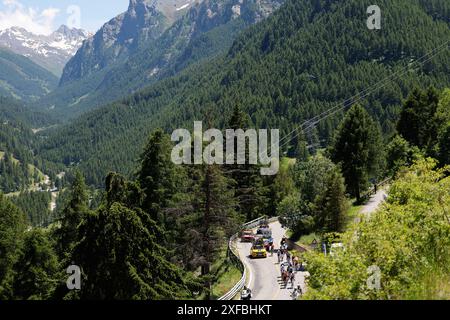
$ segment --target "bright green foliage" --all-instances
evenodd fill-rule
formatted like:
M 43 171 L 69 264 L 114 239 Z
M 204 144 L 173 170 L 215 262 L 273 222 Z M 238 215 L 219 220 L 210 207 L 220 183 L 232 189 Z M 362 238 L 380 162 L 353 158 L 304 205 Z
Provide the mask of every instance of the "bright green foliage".
M 269 200 L 269 215 L 274 216 L 278 215 L 279 213 L 277 210 L 277 205 L 279 205 L 282 200 L 292 194 L 298 192 L 294 182 L 292 168 L 288 168 L 284 169 L 285 168 L 280 168 L 280 170 L 271 183 L 270 187 Z
M 26 222 L 24 214 L 0 193 L 0 299 L 2 300 L 12 296 L 12 286 L 11 288 L 14 273 L 13 268 L 14 264 L 17 262 L 23 243 L 23 237 L 26 227 Z
M 296 236 L 308 234 L 315 229 L 315 224 L 314 217 L 310 215 L 304 213 L 304 203 L 301 202 L 301 198 L 299 194 L 293 193 L 284 198 L 278 205 L 277 212 L 280 217 L 280 221 L 286 226 L 293 230 Z
M 420 160 L 414 166 L 400 177 L 391 187 L 387 204 L 369 218 L 364 220 L 343 235 L 344 251 L 339 251 L 332 257 L 315 252 L 309 253 L 307 257 L 309 271 L 311 275 L 310 286 L 306 299 L 447 299 L 450 295 L 449 277 L 450 271 L 450 222 L 448 214 L 450 207 L 450 178 L 445 178 L 444 170 L 435 170 L 436 162 L 433 160 Z M 371 266 L 378 266 L 381 271 L 381 290 L 371 290 L 367 283 L 370 275 L 367 270 Z
M 446 89 L 441 95 L 437 113 L 438 125 L 440 126 L 439 139 L 439 154 L 438 158 L 441 165 L 450 164 L 450 89 Z
M 300 236 L 315 231 L 324 233 L 341 231 L 344 223 L 348 200 L 345 195 L 345 186 L 343 177 L 338 167 L 328 159 L 321 155 L 312 156 L 307 162 L 298 163 L 294 170 L 295 183 L 298 191 L 298 193 L 293 192 L 287 197 L 281 201 L 277 209 L 283 223 L 287 226 L 298 236 Z
M 348 192 L 359 201 L 362 193 L 367 187 L 369 178 L 377 178 L 383 157 L 383 149 L 380 132 L 378 127 L 367 112 L 360 105 L 355 105 L 348 111 L 335 136 L 334 141 L 330 149 L 331 159 L 336 163 L 341 165 L 343 174 L 345 178 Z
M 437 123 L 436 125 L 438 128 L 438 133 L 441 132 L 450 121 L 450 88 L 446 88 L 442 93 L 439 98 L 439 102 L 435 117 Z
M 294 169 L 294 178 L 296 185 L 299 189 L 303 199 L 308 202 L 314 202 L 316 196 L 324 190 L 326 185 L 326 176 L 336 169 L 336 167 L 331 160 L 322 155 L 317 155 L 304 162 L 297 163 Z
M 386 169 L 388 174 L 392 176 L 396 174 L 400 168 L 412 165 L 416 161 L 422 156 L 419 147 L 411 147 L 409 143 L 402 136 L 396 135 L 386 147 Z
M 50 240 L 48 233 L 40 229 L 35 229 L 25 234 L 24 244 L 21 252 L 20 257 L 15 266 L 15 274 L 13 287 L 14 293 L 14 299 L 25 300 L 45 300 L 50 298 L 57 284 L 56 276 L 60 268 L 59 267 L 57 256 L 53 249 L 53 245 Z

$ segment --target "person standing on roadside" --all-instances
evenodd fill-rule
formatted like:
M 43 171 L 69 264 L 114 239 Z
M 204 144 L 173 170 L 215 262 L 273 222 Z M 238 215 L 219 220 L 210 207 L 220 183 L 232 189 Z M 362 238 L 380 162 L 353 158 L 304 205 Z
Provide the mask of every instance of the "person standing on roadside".
M 286 258 L 288 263 L 292 262 L 291 261 L 291 253 L 288 251 L 286 251 Z
M 295 274 L 296 273 L 292 272 L 290 274 L 290 280 L 292 288 L 294 288 L 295 282 Z

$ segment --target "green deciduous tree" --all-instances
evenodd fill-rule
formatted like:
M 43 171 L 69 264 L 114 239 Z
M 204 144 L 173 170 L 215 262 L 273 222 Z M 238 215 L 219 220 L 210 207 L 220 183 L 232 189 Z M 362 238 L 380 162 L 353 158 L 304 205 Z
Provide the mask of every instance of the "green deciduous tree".
M 305 209 L 304 204 L 301 200 L 300 195 L 294 193 L 287 196 L 278 204 L 277 208 L 277 212 L 280 218 L 280 222 L 285 226 L 292 230 L 297 236 L 301 235 L 308 234 L 315 229 L 315 224 L 314 217 L 305 213 Z
M 277 207 L 283 199 L 287 197 L 293 193 L 297 193 L 297 189 L 293 177 L 293 172 L 292 168 L 281 168 L 278 174 L 272 179 L 272 183 L 270 185 L 270 189 L 269 214 L 275 216 L 280 213 L 277 209 Z
M 345 195 L 345 186 L 341 171 L 331 160 L 319 154 L 311 157 L 308 161 L 297 163 L 294 169 L 295 182 L 297 190 L 282 200 L 278 206 L 277 212 L 281 217 L 282 222 L 286 225 L 298 236 L 300 236 L 315 231 L 322 233 L 342 231 L 345 221 L 345 216 L 348 200 Z
M 445 89 L 440 98 L 438 109 L 436 117 L 438 122 L 439 127 L 438 156 L 441 165 L 446 165 L 450 164 L 450 89 Z
M 446 176 L 445 169 L 436 169 L 435 159 L 421 159 L 411 167 L 401 173 L 391 186 L 387 203 L 370 217 L 355 225 L 341 236 L 341 241 L 346 249 L 337 252 L 332 257 L 312 252 L 307 254 L 308 270 L 311 274 L 306 299 L 401 299 L 446 299 L 450 292 L 449 278 L 450 270 L 450 222 L 448 213 L 450 208 L 450 178 Z M 380 287 L 369 286 L 377 276 L 376 269 L 380 270 Z
M 401 167 L 406 167 L 411 165 L 422 156 L 419 148 L 415 146 L 411 146 L 402 136 L 396 135 L 386 147 L 386 169 L 388 174 L 392 176 L 396 174 Z

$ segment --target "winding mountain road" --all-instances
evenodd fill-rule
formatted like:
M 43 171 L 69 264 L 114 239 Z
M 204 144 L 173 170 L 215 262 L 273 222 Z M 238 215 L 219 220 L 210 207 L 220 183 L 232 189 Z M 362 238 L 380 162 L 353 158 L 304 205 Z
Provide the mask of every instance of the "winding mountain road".
M 242 262 L 247 266 L 248 274 L 247 286 L 252 290 L 252 300 L 292 300 L 291 295 L 294 289 L 289 283 L 287 287 L 281 282 L 280 271 L 280 265 L 278 262 L 277 255 L 275 254 L 264 259 L 254 259 L 250 258 L 251 243 L 243 243 L 237 240 L 236 247 Z M 359 212 L 368 217 L 379 208 L 379 207 L 385 200 L 387 196 L 386 190 L 382 189 L 377 192 Z M 286 231 L 279 222 L 274 222 L 270 224 L 272 231 L 272 236 L 274 240 L 275 248 L 279 248 L 281 240 L 285 235 Z M 308 277 L 308 272 L 296 272 L 296 282 L 294 287 L 300 285 L 304 293 L 306 290 L 305 277 Z
M 277 255 L 270 256 L 270 253 L 266 259 L 251 259 L 250 256 L 251 243 L 242 243 L 237 239 L 237 248 L 242 261 L 246 264 L 248 271 L 248 286 L 252 291 L 252 300 L 292 300 L 291 296 L 293 289 L 289 283 L 286 289 L 281 281 L 280 274 L 280 265 L 278 262 Z M 277 249 L 286 231 L 278 221 L 270 224 L 272 231 L 272 236 L 274 240 L 275 249 Z M 296 272 L 296 286 L 300 284 L 305 291 L 305 272 Z

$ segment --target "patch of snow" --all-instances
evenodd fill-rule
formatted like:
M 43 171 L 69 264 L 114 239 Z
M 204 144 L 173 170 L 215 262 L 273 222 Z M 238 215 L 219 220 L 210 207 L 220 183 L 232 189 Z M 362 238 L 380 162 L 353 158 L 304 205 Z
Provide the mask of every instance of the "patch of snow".
M 235 5 L 232 7 L 232 11 L 233 13 L 232 18 L 234 19 L 238 18 L 241 14 L 241 6 L 239 5 Z
M 188 4 L 185 4 L 181 6 L 180 7 L 175 9 L 176 11 L 180 11 L 184 9 L 185 9 L 190 6 L 190 3 L 186 3 Z

